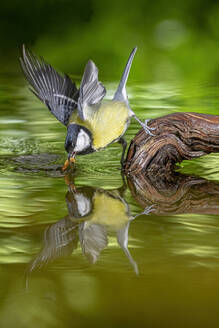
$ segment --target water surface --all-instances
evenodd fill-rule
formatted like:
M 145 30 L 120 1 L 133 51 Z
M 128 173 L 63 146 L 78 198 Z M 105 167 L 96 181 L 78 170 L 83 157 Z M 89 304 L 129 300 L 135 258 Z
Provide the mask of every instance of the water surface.
M 19 76 L 1 75 L 0 80 L 1 89 L 0 100 L 0 251 L 1 301 L 0 310 L 0 326 L 11 327 L 16 322 L 16 327 L 132 327 L 205 327 L 216 326 L 219 321 L 217 311 L 219 296 L 219 189 L 218 184 L 219 178 L 218 153 L 181 164 L 180 173 L 200 176 L 186 179 L 176 190 L 156 190 L 156 197 L 150 193 L 154 187 L 147 181 L 147 187 L 137 195 L 129 182 L 129 187 L 124 184 L 120 171 L 121 148 L 119 144 L 113 144 L 103 151 L 78 158 L 76 168 L 71 177 L 65 178 L 60 169 L 66 158 L 64 149 L 65 129 L 28 90 L 23 79 Z M 151 118 L 179 111 L 192 111 L 219 115 L 219 88 L 213 85 L 180 85 L 176 83 L 145 84 L 136 82 L 128 87 L 130 102 L 134 111 L 141 119 Z M 132 121 L 125 138 L 130 141 L 139 129 L 138 122 Z M 117 83 L 105 83 L 108 92 L 107 97 L 112 96 Z M 79 192 L 76 198 L 66 183 L 71 179 Z M 151 212 L 147 215 L 137 215 L 152 204 Z

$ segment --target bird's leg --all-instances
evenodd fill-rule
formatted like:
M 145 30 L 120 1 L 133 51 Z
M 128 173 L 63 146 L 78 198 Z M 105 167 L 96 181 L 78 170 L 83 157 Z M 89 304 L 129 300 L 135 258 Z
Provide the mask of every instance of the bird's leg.
M 139 273 L 138 266 L 136 262 L 134 260 L 131 254 L 128 249 L 128 234 L 130 222 L 128 222 L 125 227 L 124 227 L 117 231 L 117 240 L 121 248 L 124 252 L 133 268 L 137 276 Z
M 124 158 L 127 145 L 127 144 L 126 140 L 122 137 L 121 137 L 118 142 L 119 143 L 122 145 L 123 151 L 122 149 L 122 154 L 120 162 L 123 168 L 124 164 Z
M 156 130 L 156 128 L 150 127 L 147 126 L 147 124 L 150 120 L 151 122 L 151 119 L 146 119 L 144 123 L 145 124 L 148 128 L 149 129 L 153 131 L 154 130 Z
M 121 173 L 122 181 L 123 183 L 121 187 L 119 188 L 118 189 L 119 195 L 123 198 L 124 198 L 124 194 L 127 189 L 127 185 L 124 173 L 124 171 L 122 168 Z
M 143 122 L 133 113 L 135 112 L 132 112 L 132 116 L 137 120 L 140 125 L 141 125 L 145 132 L 151 136 L 156 136 L 152 133 L 150 132 L 154 130 L 156 129 L 154 128 L 152 128 L 147 125 L 147 123 L 151 120 L 149 119 L 145 120 L 145 122 Z

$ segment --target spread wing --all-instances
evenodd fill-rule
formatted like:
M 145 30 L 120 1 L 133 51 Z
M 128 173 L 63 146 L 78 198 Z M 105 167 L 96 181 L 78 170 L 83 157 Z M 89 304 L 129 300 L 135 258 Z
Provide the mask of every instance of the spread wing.
M 38 268 L 38 269 L 57 259 L 58 258 L 70 255 L 75 248 L 76 250 L 78 239 L 77 229 L 78 227 L 78 223 L 72 222 L 69 217 L 65 217 L 49 227 L 45 230 L 44 237 L 44 246 L 43 248 L 30 265 L 29 271 L 33 271 Z
M 80 87 L 78 102 L 78 113 L 81 119 L 83 120 L 85 119 L 84 110 L 85 106 L 88 106 L 97 105 L 102 99 L 105 96 L 106 92 L 105 88 L 101 82 L 99 82 L 98 77 L 98 70 L 96 66 L 93 61 L 89 60 L 85 68 Z
M 107 236 L 107 232 L 105 226 L 97 224 L 90 224 L 90 226 L 87 220 L 79 225 L 79 238 L 81 245 L 83 254 L 86 256 L 91 263 L 96 263 L 97 260 L 102 250 L 106 248 L 108 243 Z
M 77 106 L 77 102 L 79 93 L 76 87 L 75 83 L 73 83 L 68 75 L 63 76 L 56 72 L 56 70 L 50 65 L 46 63 L 43 59 L 36 56 L 29 51 L 28 52 L 23 45 L 23 55 L 20 59 L 22 68 L 25 76 L 27 80 L 30 84 L 32 88 L 31 90 L 41 101 L 45 103 L 51 112 L 59 121 L 65 125 L 67 125 L 72 112 Z

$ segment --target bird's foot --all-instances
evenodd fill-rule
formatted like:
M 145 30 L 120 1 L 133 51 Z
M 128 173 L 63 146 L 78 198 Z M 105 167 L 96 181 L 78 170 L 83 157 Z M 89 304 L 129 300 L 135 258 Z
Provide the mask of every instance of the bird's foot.
M 145 132 L 151 136 L 155 136 L 151 131 L 155 130 L 155 128 L 152 128 L 148 126 L 148 121 L 149 123 L 150 119 L 145 120 L 145 122 L 142 122 L 134 113 L 133 111 L 132 114 L 133 112 L 133 116 L 138 122 L 144 130 Z
M 144 215 L 148 215 L 152 212 L 155 211 L 155 205 L 153 204 L 151 205 L 146 207 L 142 213 L 140 213 Z
M 144 209 L 145 210 L 135 216 L 134 215 L 134 219 L 142 215 L 148 215 L 152 212 L 155 211 L 155 205 L 153 204 L 149 206 L 148 206 Z
M 156 128 L 148 127 L 147 123 L 152 120 L 150 119 L 146 119 L 144 123 L 147 127 L 148 129 L 154 131 L 152 130 L 156 130 Z
M 142 126 L 145 132 L 151 136 L 155 136 L 151 131 L 155 130 L 156 129 L 148 126 L 148 121 L 149 123 L 150 119 L 146 119 L 144 123 L 142 123 Z

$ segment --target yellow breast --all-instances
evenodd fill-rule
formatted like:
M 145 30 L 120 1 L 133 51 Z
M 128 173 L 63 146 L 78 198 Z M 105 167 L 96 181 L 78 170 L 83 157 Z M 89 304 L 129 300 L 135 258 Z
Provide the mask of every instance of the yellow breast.
M 126 205 L 119 199 L 114 198 L 109 195 L 105 193 L 101 193 L 97 192 L 96 193 L 94 200 L 94 205 L 93 214 L 91 215 L 90 222 L 88 219 L 87 223 L 88 225 L 93 224 L 98 224 L 107 226 L 111 231 L 116 231 L 126 225 L 129 220 L 129 218 Z
M 127 126 L 129 122 L 129 110 L 125 103 L 121 102 L 113 101 L 109 101 L 104 103 L 98 108 L 92 107 L 88 107 L 84 108 L 84 112 L 85 120 L 83 121 L 78 117 L 77 112 L 73 112 L 70 123 L 75 123 L 84 126 L 90 130 L 92 134 L 93 140 L 93 147 L 97 150 L 105 147 L 111 143 L 117 140 L 125 133 Z
M 91 128 L 93 136 L 93 145 L 95 149 L 103 148 L 115 141 L 121 136 L 125 133 L 128 124 L 129 118 L 129 110 L 125 104 L 121 102 L 114 102 L 112 101 L 107 103 L 101 105 L 101 106 L 94 114 L 90 121 Z

